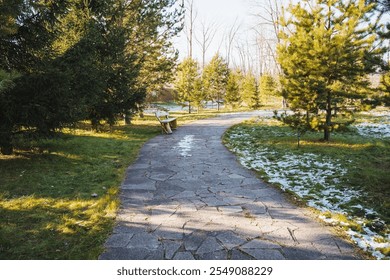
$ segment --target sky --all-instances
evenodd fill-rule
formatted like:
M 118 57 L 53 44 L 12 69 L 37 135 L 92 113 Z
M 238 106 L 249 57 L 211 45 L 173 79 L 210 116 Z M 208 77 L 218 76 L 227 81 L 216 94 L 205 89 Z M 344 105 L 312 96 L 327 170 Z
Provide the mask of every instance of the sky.
M 240 29 L 236 38 L 236 42 L 233 46 L 231 62 L 229 66 L 244 68 L 248 66 L 252 60 L 254 65 L 249 66 L 257 68 L 252 71 L 261 73 L 264 66 L 259 65 L 255 65 L 259 61 L 263 61 L 257 52 L 259 51 L 259 44 L 256 44 L 256 38 L 260 37 L 255 33 L 260 31 L 268 43 L 275 38 L 275 34 L 268 31 L 266 25 L 261 25 L 259 29 L 259 24 L 262 20 L 256 14 L 264 14 L 264 10 L 261 6 L 267 6 L 268 0 L 194 0 L 194 8 L 197 13 L 197 17 L 195 23 L 195 36 L 197 33 L 199 39 L 201 24 L 205 23 L 206 25 L 215 24 L 217 32 L 206 54 L 206 64 L 218 51 L 226 60 L 226 40 L 227 34 L 233 25 L 239 25 Z M 181 60 L 188 57 L 188 46 L 185 29 L 179 35 L 174 41 L 175 48 L 179 50 Z M 248 46 L 246 66 L 242 67 L 242 60 L 240 59 L 238 43 Z M 193 58 L 201 62 L 202 58 L 201 49 L 198 43 L 194 39 L 193 48 Z M 278 0 L 279 5 L 286 4 L 287 0 Z M 270 60 L 267 67 L 272 69 L 273 62 Z M 299 0 L 291 0 L 295 3 Z M 256 25 L 256 31 L 253 29 Z M 187 2 L 192 0 L 184 0 Z
M 254 23 L 254 17 L 250 15 L 253 10 L 253 0 L 194 0 L 194 8 L 197 12 L 197 17 L 195 23 L 195 29 L 199 32 L 201 23 L 208 25 L 214 23 L 217 27 L 217 32 L 211 45 L 206 54 L 206 62 L 219 50 L 223 55 L 226 53 L 223 40 L 225 33 L 236 23 L 241 25 L 240 32 L 241 36 L 248 34 L 248 30 Z M 181 59 L 182 59 L 188 56 L 188 46 L 184 29 L 182 33 L 175 41 L 175 47 L 179 50 Z M 201 49 L 195 41 L 194 44 L 194 57 L 201 61 Z M 265 0 L 256 0 L 260 2 Z

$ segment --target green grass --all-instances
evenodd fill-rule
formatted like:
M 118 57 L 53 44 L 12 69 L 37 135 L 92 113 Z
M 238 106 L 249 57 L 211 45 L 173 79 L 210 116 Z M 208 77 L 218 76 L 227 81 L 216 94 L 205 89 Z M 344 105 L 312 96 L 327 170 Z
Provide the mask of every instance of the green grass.
M 136 159 L 140 148 L 146 140 L 160 133 L 158 125 L 143 124 L 139 121 L 130 126 L 116 126 L 113 132 L 95 133 L 88 129 L 65 130 L 60 137 L 49 140 L 43 140 L 33 143 L 24 143 L 13 156 L 0 156 L 0 259 L 96 259 L 102 251 L 102 246 L 112 228 L 118 204 L 117 192 L 127 166 Z M 95 199 L 91 194 L 98 194 Z

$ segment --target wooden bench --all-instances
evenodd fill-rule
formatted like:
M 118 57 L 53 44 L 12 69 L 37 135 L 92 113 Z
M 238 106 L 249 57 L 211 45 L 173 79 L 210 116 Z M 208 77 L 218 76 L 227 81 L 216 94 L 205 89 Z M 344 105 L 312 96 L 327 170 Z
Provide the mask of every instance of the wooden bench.
M 177 122 L 176 118 L 169 117 L 169 113 L 167 112 L 161 111 L 157 111 L 155 114 L 156 117 L 160 123 L 162 130 L 163 133 L 170 134 L 172 133 L 172 129 L 177 129 Z

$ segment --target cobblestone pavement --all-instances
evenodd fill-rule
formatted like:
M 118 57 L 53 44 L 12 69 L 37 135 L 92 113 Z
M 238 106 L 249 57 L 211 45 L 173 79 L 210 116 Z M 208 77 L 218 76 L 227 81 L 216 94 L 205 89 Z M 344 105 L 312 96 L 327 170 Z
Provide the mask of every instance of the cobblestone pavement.
M 280 191 L 257 178 L 253 172 L 242 167 L 236 160 L 235 156 L 226 149 L 221 142 L 222 133 L 232 125 L 254 116 L 256 113 L 226 114 L 213 119 L 197 121 L 180 127 L 171 135 L 160 135 L 145 144 L 137 161 L 128 168 L 127 175 L 121 187 L 121 204 L 113 234 L 106 240 L 105 251 L 99 259 L 157 260 L 162 259 L 185 260 L 202 259 L 200 260 L 221 259 L 243 260 L 326 259 L 359 259 L 352 245 L 334 236 L 327 227 L 315 221 L 309 212 L 288 202 Z

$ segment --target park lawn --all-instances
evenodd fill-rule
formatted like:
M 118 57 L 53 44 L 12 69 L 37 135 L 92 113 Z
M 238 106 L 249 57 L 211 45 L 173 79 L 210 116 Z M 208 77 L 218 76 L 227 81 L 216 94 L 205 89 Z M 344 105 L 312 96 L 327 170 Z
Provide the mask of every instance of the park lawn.
M 385 137 L 372 137 L 358 134 L 357 129 L 351 128 L 350 132 L 338 133 L 333 133 L 329 144 L 320 140 L 322 133 L 310 132 L 304 135 L 301 140 L 301 147 L 298 149 L 296 134 L 290 128 L 271 118 L 259 118 L 233 127 L 225 134 L 224 141 L 228 148 L 237 154 L 243 165 L 258 172 L 259 176 L 271 183 L 280 187 L 287 192 L 292 194 L 301 201 L 318 210 L 320 218 L 324 221 L 342 226 L 355 242 L 378 258 L 387 258 L 389 253 L 390 191 L 390 139 Z
M 154 115 L 145 115 L 144 118 L 135 118 L 130 126 L 117 125 L 110 131 L 106 126 L 105 131 L 98 133 L 92 131 L 87 123 L 80 123 L 77 129 L 64 129 L 57 138 L 28 142 L 22 141 L 13 156 L 0 156 L 0 259 L 97 259 L 102 251 L 105 240 L 112 231 L 116 214 L 119 204 L 118 195 L 119 187 L 124 177 L 125 170 L 137 157 L 140 149 L 146 141 L 162 132 Z M 173 113 L 178 118 L 179 130 L 181 125 L 194 120 L 217 116 L 217 111 L 206 111 L 199 114 Z
M 0 156 L 0 259 L 96 259 L 102 251 L 102 246 L 112 229 L 118 204 L 118 187 L 123 179 L 124 173 L 129 164 L 135 160 L 142 145 L 149 139 L 160 133 L 159 127 L 144 121 L 136 121 L 132 126 L 116 126 L 112 132 L 95 133 L 87 127 L 63 131 L 61 136 L 48 140 L 42 140 L 28 144 L 34 146 L 17 150 L 14 156 Z

